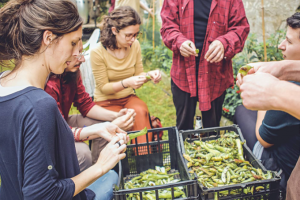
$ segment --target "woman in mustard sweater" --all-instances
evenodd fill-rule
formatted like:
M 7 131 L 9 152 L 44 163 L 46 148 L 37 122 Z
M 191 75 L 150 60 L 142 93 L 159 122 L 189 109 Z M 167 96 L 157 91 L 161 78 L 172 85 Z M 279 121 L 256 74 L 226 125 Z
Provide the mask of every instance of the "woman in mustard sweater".
M 149 129 L 151 128 L 149 120 L 149 112 L 146 104 L 135 95 L 134 89 L 140 88 L 145 83 L 149 80 L 145 77 L 149 75 L 154 83 L 158 83 L 161 79 L 161 75 L 159 70 L 150 71 L 147 73 L 143 72 L 143 69 L 141 53 L 141 48 L 138 40 L 136 40 L 139 34 L 139 28 L 141 21 L 137 12 L 129 6 L 122 6 L 112 11 L 109 16 L 104 19 L 104 25 L 101 34 L 100 41 L 95 48 L 91 50 L 91 63 L 96 85 L 94 95 L 94 99 L 97 105 L 113 111 L 117 112 L 123 108 L 131 108 L 135 110 L 136 114 L 133 130 L 140 130 L 146 127 Z M 142 136 L 137 139 L 138 143 L 142 143 L 146 142 L 146 136 Z M 148 133 L 148 140 L 152 141 L 152 134 Z

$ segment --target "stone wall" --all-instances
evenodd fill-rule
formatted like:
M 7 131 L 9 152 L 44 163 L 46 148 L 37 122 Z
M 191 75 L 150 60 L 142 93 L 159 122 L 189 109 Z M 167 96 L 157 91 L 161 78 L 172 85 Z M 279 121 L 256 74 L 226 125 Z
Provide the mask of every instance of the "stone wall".
M 286 25 L 286 19 L 296 12 L 296 10 L 300 4 L 300 0 L 264 0 L 264 12 L 265 24 L 266 36 L 268 36 L 274 32 L 279 29 L 284 29 Z M 262 17 L 261 0 L 243 0 L 244 5 L 246 12 L 247 17 L 250 25 L 250 33 L 256 33 L 259 39 L 262 39 Z

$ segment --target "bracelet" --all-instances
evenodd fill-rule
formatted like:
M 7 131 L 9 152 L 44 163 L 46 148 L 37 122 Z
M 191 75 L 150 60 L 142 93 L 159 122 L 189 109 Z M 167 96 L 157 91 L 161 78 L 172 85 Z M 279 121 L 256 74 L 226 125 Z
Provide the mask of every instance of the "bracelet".
M 80 134 L 83 128 L 82 129 L 81 127 L 77 133 L 77 139 L 75 140 L 80 141 Z
M 78 128 L 75 128 L 74 133 L 73 131 L 73 136 L 76 141 L 76 132 Z
M 123 80 L 121 80 L 121 85 L 122 83 L 123 88 L 127 88 L 129 87 L 125 87 L 123 83 Z

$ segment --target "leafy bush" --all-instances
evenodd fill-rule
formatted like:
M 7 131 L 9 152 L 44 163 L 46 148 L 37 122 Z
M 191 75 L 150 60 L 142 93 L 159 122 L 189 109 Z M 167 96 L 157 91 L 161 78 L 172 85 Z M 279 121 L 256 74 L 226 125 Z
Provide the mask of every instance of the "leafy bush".
M 264 49 L 263 42 L 258 42 L 256 34 L 250 34 L 247 39 L 243 52 L 236 55 L 233 60 L 233 67 L 234 79 L 236 79 L 236 75 L 240 67 L 249 63 L 253 62 L 264 61 Z M 235 111 L 236 107 L 242 104 L 242 100 L 239 93 L 240 93 L 239 88 L 235 85 L 232 87 L 227 89 L 225 99 L 223 104 L 223 108 L 222 115 L 226 117 L 232 121 Z M 278 61 L 283 59 L 281 52 L 278 48 L 279 43 L 285 38 L 285 31 L 279 30 L 268 38 L 266 42 L 267 52 L 267 61 Z
M 165 45 L 156 46 L 153 51 L 153 47 L 151 43 L 149 42 L 143 42 L 141 46 L 142 51 L 143 63 L 143 64 L 148 66 L 150 69 L 151 70 L 158 68 L 165 71 L 165 72 L 169 73 L 171 68 L 172 62 L 172 55 L 173 55 L 172 51 L 167 48 Z

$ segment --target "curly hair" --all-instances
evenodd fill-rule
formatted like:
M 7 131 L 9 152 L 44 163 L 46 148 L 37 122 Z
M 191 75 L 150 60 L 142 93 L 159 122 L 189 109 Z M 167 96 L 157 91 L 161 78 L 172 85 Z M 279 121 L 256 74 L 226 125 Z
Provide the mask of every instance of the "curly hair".
M 299 28 L 300 28 L 300 13 L 296 12 L 298 13 L 293 14 L 291 17 L 287 18 L 287 25 L 292 28 L 294 29 Z
M 139 25 L 141 24 L 141 20 L 138 13 L 132 8 L 129 6 L 122 6 L 110 12 L 110 15 L 104 18 L 103 28 L 101 32 L 100 40 L 103 45 L 108 48 L 112 50 L 118 49 L 117 44 L 116 37 L 113 33 L 111 27 L 115 27 L 118 31 L 132 25 Z

